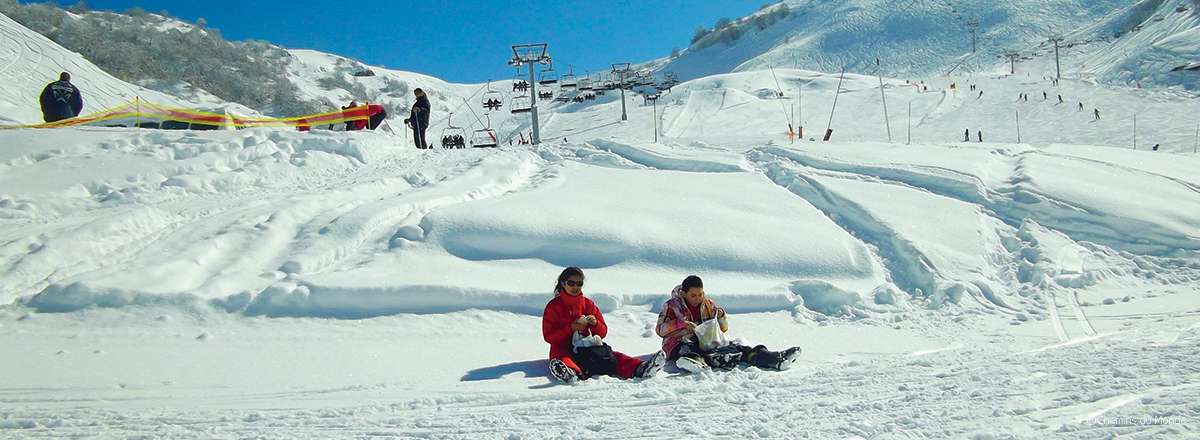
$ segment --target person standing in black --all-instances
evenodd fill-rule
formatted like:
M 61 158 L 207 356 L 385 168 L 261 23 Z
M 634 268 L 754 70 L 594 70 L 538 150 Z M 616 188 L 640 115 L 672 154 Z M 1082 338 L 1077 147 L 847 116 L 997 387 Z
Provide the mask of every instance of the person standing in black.
M 66 72 L 61 72 L 59 81 L 48 84 L 43 90 L 39 99 L 44 121 L 50 123 L 77 117 L 83 108 L 83 103 L 80 91 L 70 82 L 71 78 L 70 74 Z
M 409 118 L 403 121 L 412 128 L 414 137 L 414 144 L 419 149 L 427 149 L 429 147 L 426 141 L 426 131 L 429 125 L 431 108 L 428 98 L 422 89 L 418 88 L 413 91 L 417 101 L 412 106 Z

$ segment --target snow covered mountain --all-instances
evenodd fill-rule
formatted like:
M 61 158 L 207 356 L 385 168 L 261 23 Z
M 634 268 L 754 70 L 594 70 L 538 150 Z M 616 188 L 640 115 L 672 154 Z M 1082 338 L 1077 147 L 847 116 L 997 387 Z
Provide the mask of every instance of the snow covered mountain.
M 1174 69 L 1200 60 L 1197 5 L 1193 0 L 1023 0 L 999 2 L 986 0 L 859 0 L 841 1 L 789 0 L 784 3 L 790 11 L 788 18 L 764 28 L 755 25 L 757 16 L 770 13 L 770 8 L 731 23 L 728 29 L 739 28 L 738 39 L 720 39 L 721 28 L 701 39 L 661 68 L 688 79 L 729 72 L 760 70 L 773 66 L 837 72 L 844 68 L 849 72 L 871 74 L 881 71 L 891 77 L 922 79 L 950 73 L 966 74 L 1007 72 L 1010 66 L 1003 56 L 1008 50 L 1021 54 L 1020 71 L 1031 71 L 1037 76 L 1053 73 L 1054 51 L 1047 39 L 1057 36 L 1068 49 L 1059 51 L 1065 76 L 1127 85 L 1140 80 L 1145 85 L 1181 85 L 1194 90 L 1200 83 L 1200 77 L 1192 72 L 1181 72 Z M 972 30 L 977 37 L 973 54 Z
M 44 85 L 57 80 L 60 72 L 67 71 L 73 73 L 73 81 L 81 90 L 84 96 L 84 113 L 90 113 L 127 102 L 138 96 L 161 104 L 202 109 L 229 109 L 243 114 L 252 115 L 257 113 L 243 106 L 230 105 L 202 91 L 182 90 L 176 94 L 169 94 L 121 81 L 96 66 L 78 54 L 65 49 L 41 35 L 28 29 L 0 13 L 0 74 L 4 79 L 0 92 L 0 123 L 11 124 L 42 123 L 38 99 Z

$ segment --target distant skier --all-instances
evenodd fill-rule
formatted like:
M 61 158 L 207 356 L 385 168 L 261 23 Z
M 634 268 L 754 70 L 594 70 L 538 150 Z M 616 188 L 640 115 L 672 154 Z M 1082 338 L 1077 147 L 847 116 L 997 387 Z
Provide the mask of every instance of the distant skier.
M 562 382 L 571 383 L 593 376 L 608 375 L 626 379 L 637 377 L 645 378 L 652 377 L 661 370 L 665 362 L 665 355 L 661 351 L 646 361 L 614 351 L 603 339 L 608 335 L 608 328 L 600 311 L 593 301 L 583 295 L 584 274 L 580 268 L 568 267 L 559 274 L 554 291 L 554 296 L 545 307 L 542 319 L 542 331 L 544 340 L 550 344 L 549 365 L 551 374 Z
M 67 72 L 62 72 L 58 81 L 48 84 L 41 93 L 39 101 L 44 121 L 49 123 L 77 117 L 83 108 L 83 102 L 79 89 L 70 82 L 72 76 Z
M 1098 108 L 1096 109 L 1094 109 L 1094 120 L 1100 120 L 1101 118 L 1100 112 L 1099 112 Z
M 1028 97 L 1027 93 L 1022 95 L 1024 96 L 1024 101 L 1027 102 L 1028 102 Z
M 723 333 L 728 332 L 727 313 L 711 299 L 706 297 L 700 277 L 692 275 L 685 278 L 681 284 L 672 289 L 671 297 L 662 307 L 657 321 L 656 332 L 662 339 L 662 353 L 668 353 L 667 358 L 674 361 L 679 369 L 694 373 L 712 369 L 731 369 L 743 362 L 761 369 L 786 370 L 799 358 L 801 351 L 800 347 L 792 347 L 779 352 L 769 350 L 763 345 L 751 347 L 734 342 L 708 350 L 701 349 L 700 336 L 696 334 L 696 327 L 710 321 Z
M 982 131 L 978 129 L 977 134 L 978 138 L 978 142 L 982 143 L 983 142 L 982 137 Z
M 1065 103 L 1064 102 L 1064 101 L 1060 93 L 1058 96 L 1057 94 L 1059 104 Z
M 983 95 L 984 92 L 981 89 L 977 98 L 977 99 L 981 99 Z
M 430 103 L 426 94 L 421 88 L 416 88 L 414 92 L 416 100 L 411 109 L 409 118 L 403 121 L 410 126 L 413 132 L 415 146 L 419 149 L 426 149 L 430 148 L 426 140 L 426 131 L 429 125 L 431 109 Z
M 969 128 L 964 131 L 964 142 L 968 142 L 970 139 L 970 133 Z
M 1080 103 L 1079 101 L 1078 107 L 1078 111 L 1081 112 L 1084 110 L 1084 106 L 1081 101 Z
M 1152 148 L 1152 151 L 1158 151 L 1160 146 L 1160 144 L 1154 144 Z
M 1043 101 L 1048 100 L 1048 96 L 1047 92 L 1043 91 Z

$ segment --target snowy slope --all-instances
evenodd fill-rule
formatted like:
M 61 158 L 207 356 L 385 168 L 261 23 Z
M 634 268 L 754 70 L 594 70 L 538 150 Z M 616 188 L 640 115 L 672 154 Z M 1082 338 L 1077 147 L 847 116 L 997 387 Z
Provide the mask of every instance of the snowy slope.
M 76 53 L 70 52 L 41 35 L 28 29 L 0 13 L 0 74 L 4 79 L 4 87 L 0 88 L 0 123 L 11 124 L 41 123 L 42 117 L 39 109 L 38 98 L 44 85 L 57 80 L 60 72 L 66 71 L 72 74 L 74 84 L 79 87 L 84 98 L 83 115 L 127 102 L 137 97 L 164 105 L 209 109 L 229 107 L 231 111 L 249 115 L 257 113 L 242 106 L 228 105 L 200 90 L 182 91 L 186 99 L 126 83 L 106 73 Z
M 668 427 L 676 411 L 717 411 L 685 437 L 858 438 L 1099 438 L 1118 433 L 1181 439 L 1196 429 L 1194 358 L 1200 319 L 1197 157 L 1089 146 L 933 143 L 909 146 L 856 142 L 802 145 L 696 137 L 656 144 L 623 137 L 620 125 L 592 131 L 593 141 L 494 150 L 416 151 L 385 134 L 254 130 L 192 133 L 87 129 L 3 132 L 0 141 L 14 147 L 3 157 L 0 251 L 6 301 L 19 298 L 0 312 L 6 404 L 0 415 L 0 437 L 49 438 L 78 435 L 202 437 L 277 436 L 485 438 L 626 437 L 677 438 Z M 651 328 L 665 293 L 686 273 L 700 273 L 711 296 L 732 312 L 734 336 L 773 347 L 805 346 L 803 364 L 784 374 L 749 368 L 697 377 L 671 374 L 645 381 L 592 380 L 576 387 L 553 387 L 547 379 L 538 317 L 554 273 L 572 263 L 588 271 L 588 292 L 606 314 L 616 349 L 644 356 L 659 346 Z M 724 112 L 725 124 L 748 125 L 749 113 Z M 589 419 L 581 428 L 555 421 Z
M 615 92 L 580 103 L 543 103 L 541 145 L 459 150 L 414 150 L 404 129 L 356 132 L 261 129 L 203 132 L 83 128 L 0 131 L 0 411 L 0 438 L 605 438 L 1018 439 L 1192 438 L 1200 429 L 1200 373 L 1200 162 L 1195 100 L 1180 90 L 1106 86 L 1079 78 L 1054 84 L 1020 69 L 1017 76 L 960 72 L 921 83 L 847 73 L 832 114 L 839 74 L 780 68 L 706 76 L 677 85 L 652 105 L 629 93 L 627 122 Z M 585 269 L 588 293 L 605 315 L 614 349 L 645 359 L 660 348 L 654 321 L 671 288 L 689 273 L 704 276 L 707 294 L 730 312 L 731 337 L 776 349 L 801 345 L 804 356 L 790 371 L 746 368 L 688 376 L 670 365 L 654 378 L 625 381 L 603 377 L 567 387 L 549 379 L 540 317 L 556 273 L 571 264 Z M 316 51 L 292 50 L 291 77 L 308 97 L 339 105 L 351 99 L 381 101 L 398 120 L 417 86 L 430 91 L 434 105 L 433 140 L 450 125 L 479 128 L 486 85 L 459 85 L 416 74 L 367 66 L 376 76 L 343 78 L 350 87 L 323 88 L 321 79 L 354 63 Z M 503 142 L 529 133 L 528 116 L 510 114 L 511 82 L 491 84 L 506 107 L 489 115 Z M 805 127 L 804 139 L 787 139 L 788 122 Z M 832 142 L 817 142 L 827 123 L 834 129 Z
M 1053 35 L 1061 35 L 1072 50 L 1064 52 L 1064 75 L 1122 84 L 1138 80 L 1147 85 L 1181 85 L 1194 89 L 1197 85 L 1197 76 L 1170 70 L 1196 61 L 1196 5 L 1189 0 L 1036 0 L 1001 2 L 977 0 L 918 0 L 895 2 L 864 0 L 837 2 L 804 0 L 787 2 L 793 13 L 788 19 L 762 30 L 746 25 L 747 34 L 731 44 L 717 43 L 708 47 L 693 46 L 662 68 L 689 79 L 722 73 L 761 70 L 773 66 L 836 72 L 844 68 L 849 72 L 873 74 L 881 68 L 887 75 L 905 78 L 926 78 L 949 73 L 992 72 L 1007 71 L 1008 64 L 1002 56 L 1006 50 L 1018 51 L 1027 61 L 1037 61 L 1036 75 L 1053 73 L 1053 48 L 1045 41 Z M 972 22 L 978 22 L 977 52 L 972 54 Z

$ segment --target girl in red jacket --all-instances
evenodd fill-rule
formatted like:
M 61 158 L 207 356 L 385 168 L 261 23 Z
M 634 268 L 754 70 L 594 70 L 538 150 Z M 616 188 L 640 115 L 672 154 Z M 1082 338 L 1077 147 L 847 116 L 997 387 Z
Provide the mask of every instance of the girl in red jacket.
M 626 379 L 637 377 L 646 378 L 654 376 L 665 365 L 665 355 L 661 350 L 646 362 L 613 350 L 601 340 L 607 335 L 607 326 L 601 313 L 592 300 L 583 295 L 584 274 L 578 267 L 568 267 L 559 275 L 555 288 L 555 297 L 546 305 L 542 320 L 543 339 L 550 344 L 549 363 L 551 374 L 556 378 L 567 383 L 599 375 L 610 375 Z

